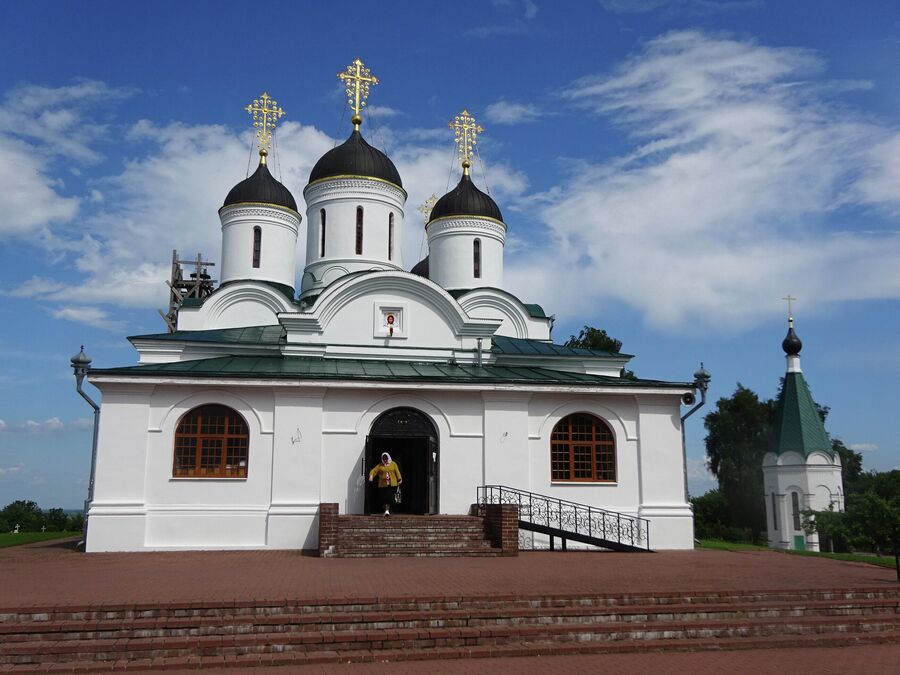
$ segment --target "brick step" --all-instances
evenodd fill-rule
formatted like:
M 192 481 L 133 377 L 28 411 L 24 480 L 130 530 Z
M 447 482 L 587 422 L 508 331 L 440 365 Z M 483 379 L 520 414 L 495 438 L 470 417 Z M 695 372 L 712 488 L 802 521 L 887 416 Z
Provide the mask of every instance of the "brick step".
M 513 625 L 555 625 L 577 623 L 639 622 L 648 625 L 654 622 L 838 616 L 860 616 L 897 612 L 897 601 L 869 600 L 837 605 L 828 602 L 812 603 L 802 606 L 789 603 L 730 605 L 633 606 L 616 609 L 597 607 L 526 608 L 512 609 L 499 607 L 491 609 L 427 611 L 414 610 L 379 613 L 377 617 L 358 613 L 334 614 L 275 614 L 263 616 L 240 615 L 181 618 L 152 618 L 127 620 L 61 621 L 10 623 L 0 626 L 4 641 L 123 639 L 194 635 L 228 635 L 267 632 L 277 625 L 281 632 L 298 632 L 318 630 L 375 630 L 401 628 L 427 629 Z
M 333 557 L 343 558 L 404 557 L 495 557 L 501 555 L 500 549 L 486 548 L 458 548 L 454 549 L 438 548 L 405 548 L 400 550 L 388 547 L 389 548 L 376 548 L 365 550 L 360 549 L 346 550 L 337 550 Z
M 438 539 L 431 539 L 425 538 L 416 540 L 379 538 L 370 540 L 366 539 L 355 539 L 348 541 L 341 541 L 339 550 L 343 551 L 353 548 L 357 548 L 361 550 L 370 549 L 393 548 L 429 548 L 433 547 L 440 548 L 491 548 L 491 543 L 483 539 L 460 539 L 456 538 Z
M 559 643 L 610 642 L 625 640 L 679 640 L 746 638 L 835 634 L 893 633 L 896 640 L 900 617 L 890 614 L 861 618 L 835 617 L 809 619 L 718 621 L 657 623 L 649 626 L 638 624 L 585 624 L 554 626 L 513 626 L 476 628 L 394 629 L 371 631 L 320 631 L 296 634 L 273 631 L 266 633 L 214 636 L 63 641 L 46 640 L 1 645 L 0 663 L 10 664 L 67 662 L 88 660 L 107 661 L 194 656 L 233 656 L 281 651 L 348 651 L 367 650 L 376 655 L 385 650 L 498 645 L 537 642 Z
M 412 538 L 416 537 L 429 538 L 442 537 L 446 538 L 455 537 L 471 537 L 485 539 L 485 533 L 482 529 L 472 530 L 453 529 L 409 530 L 394 528 L 372 529 L 361 529 L 347 528 L 340 531 L 339 537 L 345 538 L 349 536 L 358 537 L 376 537 L 385 536 L 395 538 Z
M 517 644 L 388 650 L 376 652 L 365 650 L 307 652 L 289 651 L 260 654 L 218 655 L 148 658 L 129 661 L 101 661 L 89 660 L 65 662 L 65 672 L 84 673 L 112 672 L 139 670 L 157 671 L 191 669 L 220 669 L 228 667 L 293 666 L 359 663 L 377 661 L 422 661 L 423 671 L 439 671 L 439 663 L 448 659 L 529 656 L 556 656 L 582 654 L 657 652 L 687 652 L 779 648 L 820 648 L 897 643 L 894 632 L 871 632 L 851 635 L 838 634 L 753 638 L 740 638 L 673 640 L 641 640 L 635 641 L 568 643 L 530 641 Z M 15 667 L 15 672 L 46 672 L 48 664 L 22 664 Z
M 0 631 L 7 622 L 79 621 L 108 619 L 127 620 L 168 617 L 174 619 L 247 615 L 305 614 L 310 613 L 385 612 L 409 610 L 424 610 L 559 607 L 603 607 L 610 608 L 640 606 L 668 607 L 675 605 L 701 606 L 711 604 L 771 603 L 850 602 L 869 600 L 900 601 L 900 587 L 875 587 L 851 589 L 813 589 L 749 591 L 689 591 L 665 593 L 641 592 L 621 594 L 484 595 L 473 596 L 387 597 L 324 598 L 292 601 L 262 599 L 255 601 L 229 601 L 202 603 L 148 603 L 144 604 L 26 607 L 0 608 Z

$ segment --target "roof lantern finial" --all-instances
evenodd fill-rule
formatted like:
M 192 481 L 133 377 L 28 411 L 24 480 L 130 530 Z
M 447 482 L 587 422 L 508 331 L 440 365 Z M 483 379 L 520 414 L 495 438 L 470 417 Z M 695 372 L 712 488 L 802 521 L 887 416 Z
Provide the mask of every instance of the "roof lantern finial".
M 370 87 L 379 84 L 378 78 L 371 74 L 369 70 L 358 57 L 348 66 L 345 71 L 337 74 L 338 78 L 345 82 L 348 102 L 354 113 L 351 120 L 357 132 L 362 122 L 361 111 L 366 105 Z
M 788 332 L 782 344 L 783 349 L 789 357 L 798 357 L 802 347 L 802 342 L 794 331 L 792 309 L 792 303 L 798 299 L 789 294 L 783 298 L 788 304 Z M 799 359 L 794 367 L 799 368 Z
M 260 164 L 265 164 L 269 146 L 272 140 L 272 133 L 276 126 L 277 121 L 287 113 L 265 91 L 244 109 L 253 117 L 253 125 L 257 130 L 256 134 L 259 146 Z
M 477 142 L 477 135 L 484 131 L 483 127 L 477 124 L 475 118 L 465 109 L 449 123 L 449 128 L 453 129 L 455 134 L 455 139 L 460 157 L 462 161 L 463 173 L 467 177 L 469 174 L 469 169 L 474 150 Z

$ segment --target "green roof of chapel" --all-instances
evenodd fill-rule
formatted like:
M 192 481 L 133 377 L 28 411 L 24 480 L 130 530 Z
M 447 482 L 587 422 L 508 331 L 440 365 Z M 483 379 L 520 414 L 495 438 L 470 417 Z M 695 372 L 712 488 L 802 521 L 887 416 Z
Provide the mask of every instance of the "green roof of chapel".
M 807 384 L 801 372 L 788 372 L 785 377 L 783 390 L 777 402 L 773 436 L 770 450 L 777 454 L 796 452 L 805 457 L 816 451 L 822 451 L 832 458 L 834 454 L 830 441 Z

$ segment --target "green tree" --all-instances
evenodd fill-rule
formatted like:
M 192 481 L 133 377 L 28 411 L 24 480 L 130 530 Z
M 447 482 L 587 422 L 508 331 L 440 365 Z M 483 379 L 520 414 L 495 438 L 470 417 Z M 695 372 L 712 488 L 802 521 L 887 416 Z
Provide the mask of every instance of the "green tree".
M 43 513 L 44 519 L 43 517 L 44 524 L 49 530 L 62 531 L 66 529 L 69 520 L 68 516 L 62 508 L 52 508 Z
M 832 438 L 832 448 L 838 455 L 840 459 L 842 468 L 842 480 L 845 494 L 856 491 L 861 476 L 863 472 L 862 467 L 862 455 L 846 447 L 842 441 L 837 438 Z
M 705 442 L 710 471 L 717 479 L 720 491 L 727 505 L 725 520 L 733 527 L 749 529 L 754 541 L 761 541 L 766 528 L 765 505 L 762 497 L 763 491 L 762 459 L 768 448 L 774 411 L 774 402 L 770 400 L 761 400 L 753 391 L 739 384 L 731 398 L 719 398 L 715 410 L 705 416 L 704 425 L 708 433 Z
M 589 349 L 614 353 L 620 353 L 622 345 L 621 341 L 608 335 L 605 330 L 585 325 L 581 330 L 577 337 L 572 334 L 564 346 Z
M 604 351 L 616 354 L 621 352 L 622 345 L 621 341 L 607 334 L 604 329 L 600 329 L 585 325 L 580 331 L 578 336 L 573 335 L 564 343 L 566 347 L 589 349 L 597 351 Z M 629 379 L 636 379 L 633 371 L 623 368 L 621 377 Z
M 0 517 L 5 521 L 9 530 L 19 525 L 21 531 L 38 531 L 43 524 L 43 513 L 36 503 L 32 501 L 18 500 L 9 504 L 0 511 Z

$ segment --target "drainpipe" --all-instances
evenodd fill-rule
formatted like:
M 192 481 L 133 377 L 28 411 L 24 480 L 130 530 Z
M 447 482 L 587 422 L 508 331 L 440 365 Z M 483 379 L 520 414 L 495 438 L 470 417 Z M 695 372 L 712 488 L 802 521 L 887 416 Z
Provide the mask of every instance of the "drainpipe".
M 685 502 L 687 503 L 689 498 L 685 432 L 685 421 L 706 403 L 707 393 L 708 388 L 711 377 L 710 373 L 705 369 L 702 361 L 700 369 L 694 373 L 693 387 L 700 391 L 701 400 L 681 417 L 682 452 L 683 454 L 683 477 Z M 695 397 L 693 393 L 687 393 L 682 398 L 683 403 L 689 405 L 695 401 Z
M 483 363 L 483 338 L 478 337 L 477 340 L 477 360 L 476 362 L 478 367 L 481 367 Z
M 71 364 L 73 368 L 76 380 L 76 390 L 87 402 L 93 408 L 93 428 L 92 449 L 88 493 L 84 505 L 84 514 L 83 537 L 78 546 L 86 545 L 88 526 L 88 511 L 94 495 L 95 478 L 100 412 L 100 407 L 83 389 L 83 382 L 89 370 L 92 361 L 85 353 L 82 344 L 80 352 L 71 359 Z

